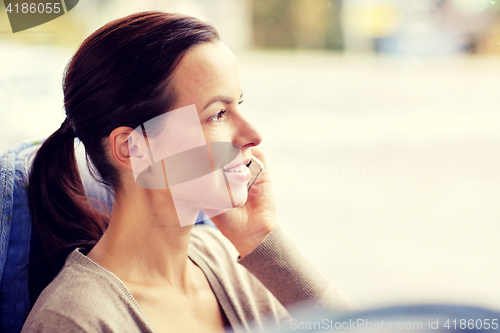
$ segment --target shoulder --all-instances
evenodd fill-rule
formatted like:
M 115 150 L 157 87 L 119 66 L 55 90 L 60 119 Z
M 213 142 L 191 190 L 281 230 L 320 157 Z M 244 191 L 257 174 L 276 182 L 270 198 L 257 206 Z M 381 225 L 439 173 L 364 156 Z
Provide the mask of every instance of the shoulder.
M 76 249 L 68 257 L 65 265 L 56 277 L 44 290 L 38 298 L 26 321 L 23 329 L 28 332 L 34 332 L 63 331 L 85 331 L 89 332 L 96 331 L 101 331 L 103 327 L 111 327 L 119 323 L 122 318 L 130 318 L 134 316 L 124 316 L 127 312 L 132 314 L 136 311 L 132 302 L 127 296 L 126 288 L 116 276 L 94 263 Z M 72 329 L 66 330 L 65 326 Z
M 190 245 L 191 248 L 198 252 L 211 261 L 226 260 L 230 260 L 236 262 L 236 260 L 239 255 L 237 251 L 230 241 L 215 227 L 208 225 L 201 225 L 193 228 L 191 236 Z
M 58 313 L 72 312 L 77 309 L 87 309 L 91 310 L 99 307 L 104 306 L 114 298 L 121 298 L 119 284 L 112 279 L 113 275 L 94 263 L 76 248 L 68 257 L 64 266 L 56 277 L 43 291 L 37 300 L 33 309 L 38 308 L 52 311 Z
M 82 332 L 86 332 L 86 330 L 79 326 L 75 321 L 68 317 L 52 311 L 50 310 L 43 309 L 35 313 L 37 315 L 30 316 L 24 325 L 21 333 L 28 332 L 32 333 L 45 332 L 49 332 L 54 331 L 55 327 L 59 332 L 73 332 L 77 333 Z

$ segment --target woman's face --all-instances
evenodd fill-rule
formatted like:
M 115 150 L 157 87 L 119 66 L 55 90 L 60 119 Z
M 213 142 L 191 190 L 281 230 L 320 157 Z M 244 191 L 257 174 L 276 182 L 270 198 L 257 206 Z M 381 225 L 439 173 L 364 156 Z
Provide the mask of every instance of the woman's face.
M 166 152 L 164 156 L 186 156 L 188 149 L 204 146 L 210 155 L 209 161 L 205 155 L 196 153 L 189 156 L 182 163 L 202 164 L 211 163 L 211 173 L 175 184 L 171 181 L 174 177 L 168 171 L 168 164 L 166 173 L 169 188 L 179 216 L 183 206 L 192 206 L 203 210 L 211 217 L 219 214 L 236 205 L 243 205 L 247 198 L 247 184 L 250 174 L 246 165 L 252 156 L 251 148 L 257 146 L 262 140 L 261 136 L 240 111 L 239 106 L 243 98 L 236 61 L 230 50 L 221 42 L 201 44 L 188 51 L 177 66 L 173 74 L 173 86 L 177 96 L 177 103 L 172 111 L 165 114 L 161 127 L 165 134 L 153 137 L 149 140 L 152 150 Z M 148 124 L 144 123 L 145 129 L 148 133 Z M 191 166 L 184 164 L 187 171 Z M 164 159 L 166 165 L 170 160 Z

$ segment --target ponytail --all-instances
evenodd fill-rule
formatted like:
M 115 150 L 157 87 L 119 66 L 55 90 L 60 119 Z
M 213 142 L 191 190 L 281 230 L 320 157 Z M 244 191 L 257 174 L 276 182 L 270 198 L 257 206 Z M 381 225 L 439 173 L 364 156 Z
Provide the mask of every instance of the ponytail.
M 28 196 L 33 229 L 32 247 L 30 253 L 31 264 L 29 268 L 29 290 L 32 305 L 44 288 L 48 285 L 61 269 L 68 254 L 78 246 L 90 246 L 96 243 L 105 231 L 109 217 L 93 208 L 86 197 L 75 158 L 74 144 L 75 134 L 70 122 L 67 117 L 59 129 L 46 140 L 37 152 L 33 162 L 29 177 Z

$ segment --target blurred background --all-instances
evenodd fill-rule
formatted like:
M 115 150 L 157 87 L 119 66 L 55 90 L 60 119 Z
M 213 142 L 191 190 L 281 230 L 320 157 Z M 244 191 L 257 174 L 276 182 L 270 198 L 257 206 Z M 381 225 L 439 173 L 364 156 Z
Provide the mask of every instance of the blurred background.
M 110 20 L 141 10 L 161 10 L 187 13 L 213 23 L 238 59 L 245 102 L 242 107 L 264 136 L 263 144 L 274 178 L 279 222 L 306 256 L 343 291 L 363 307 L 426 302 L 476 305 L 500 309 L 500 208 L 500 2 L 484 0 L 151 0 L 82 0 L 72 11 L 46 24 L 15 34 L 11 31 L 4 5 L 0 3 L 0 153 L 18 141 L 45 138 L 59 127 L 64 118 L 61 82 L 65 65 L 84 38 Z

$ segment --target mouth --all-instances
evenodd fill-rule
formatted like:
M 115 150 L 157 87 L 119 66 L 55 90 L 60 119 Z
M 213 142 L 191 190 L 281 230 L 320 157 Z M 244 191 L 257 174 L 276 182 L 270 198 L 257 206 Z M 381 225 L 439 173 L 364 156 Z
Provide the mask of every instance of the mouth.
M 248 181 L 250 178 L 250 174 L 251 176 L 250 170 L 248 167 L 251 163 L 251 159 L 248 159 L 238 164 L 227 167 L 229 168 L 224 169 L 224 172 L 229 176 L 242 181 Z

